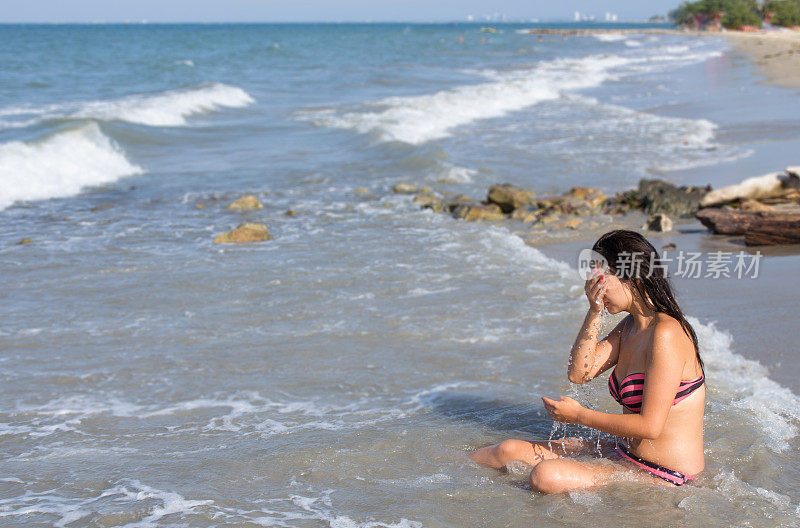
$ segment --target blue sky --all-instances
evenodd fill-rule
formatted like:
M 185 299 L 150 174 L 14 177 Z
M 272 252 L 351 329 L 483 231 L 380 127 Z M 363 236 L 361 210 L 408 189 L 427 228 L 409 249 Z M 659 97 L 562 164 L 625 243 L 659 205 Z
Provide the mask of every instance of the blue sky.
M 211 22 L 236 21 L 250 22 L 273 21 L 430 21 L 465 20 L 468 14 L 481 18 L 485 15 L 505 14 L 511 19 L 567 20 L 572 18 L 575 10 L 602 18 L 606 12 L 617 13 L 621 19 L 643 19 L 655 14 L 664 14 L 679 4 L 681 0 L 656 0 L 643 2 L 639 0 L 566 0 L 556 1 L 527 0 L 346 0 L 342 1 L 316 0 L 277 1 L 273 0 L 1 0 L 0 22 L 110 22 L 129 21 L 172 22 L 188 21 Z

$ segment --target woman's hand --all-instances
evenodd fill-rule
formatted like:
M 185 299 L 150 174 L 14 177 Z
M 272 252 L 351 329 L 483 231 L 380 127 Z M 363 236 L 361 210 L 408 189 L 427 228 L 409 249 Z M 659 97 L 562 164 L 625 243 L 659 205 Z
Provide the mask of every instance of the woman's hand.
M 585 282 L 585 292 L 590 304 L 589 310 L 598 313 L 602 311 L 603 307 L 603 300 L 607 287 L 607 286 L 603 272 L 596 271 L 597 274 L 592 277 Z
M 568 397 L 562 396 L 560 401 L 551 399 L 546 397 L 542 397 L 545 408 L 553 419 L 559 422 L 578 424 L 579 416 L 583 408 L 580 403 L 573 399 Z

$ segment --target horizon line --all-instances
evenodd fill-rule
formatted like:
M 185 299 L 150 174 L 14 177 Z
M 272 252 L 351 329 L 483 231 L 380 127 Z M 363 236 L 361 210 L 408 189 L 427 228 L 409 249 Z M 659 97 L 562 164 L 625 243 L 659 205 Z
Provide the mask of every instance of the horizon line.
M 576 21 L 568 19 L 539 19 L 498 21 L 484 20 L 450 20 L 446 19 L 440 20 L 342 20 L 334 21 L 328 20 L 322 21 L 272 20 L 244 21 L 239 20 L 223 21 L 154 21 L 143 19 L 141 20 L 95 21 L 0 21 L 0 25 L 126 25 L 211 24 L 460 24 L 491 25 L 514 24 L 549 24 L 553 23 L 576 24 L 601 24 L 616 25 L 630 23 L 664 24 L 669 22 L 653 22 L 647 19 L 629 19 L 613 21 L 597 20 Z

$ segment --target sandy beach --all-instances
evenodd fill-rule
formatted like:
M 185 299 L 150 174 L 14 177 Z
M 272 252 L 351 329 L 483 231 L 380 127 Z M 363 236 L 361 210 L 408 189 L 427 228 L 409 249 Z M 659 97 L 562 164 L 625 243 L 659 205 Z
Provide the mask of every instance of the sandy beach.
M 750 55 L 762 74 L 768 78 L 768 82 L 775 85 L 788 88 L 800 88 L 800 32 L 793 31 L 753 32 L 724 32 L 726 38 L 731 42 L 735 49 Z

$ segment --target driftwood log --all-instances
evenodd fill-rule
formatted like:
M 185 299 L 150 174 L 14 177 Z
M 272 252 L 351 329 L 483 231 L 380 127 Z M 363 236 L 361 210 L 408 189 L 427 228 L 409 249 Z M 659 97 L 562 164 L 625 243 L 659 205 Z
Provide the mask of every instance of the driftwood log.
M 746 245 L 800 244 L 800 212 L 758 211 L 735 211 L 710 208 L 700 209 L 696 215 L 703 225 L 707 227 L 715 233 L 729 235 L 744 235 Z

